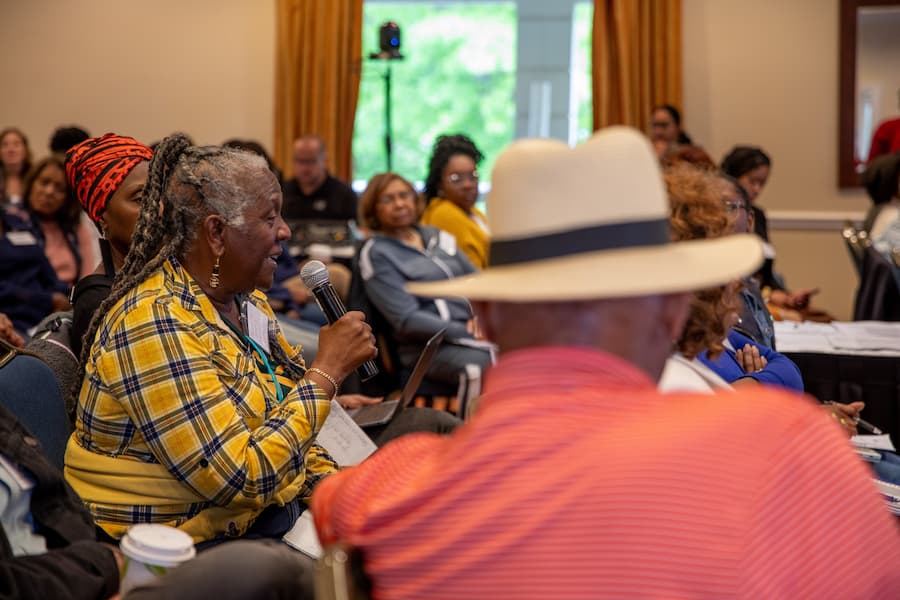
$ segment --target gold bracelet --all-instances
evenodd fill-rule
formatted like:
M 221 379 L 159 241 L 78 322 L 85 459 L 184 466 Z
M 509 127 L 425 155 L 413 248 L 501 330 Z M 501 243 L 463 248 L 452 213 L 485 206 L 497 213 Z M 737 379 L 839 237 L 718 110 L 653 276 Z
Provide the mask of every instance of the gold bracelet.
M 315 367 L 311 367 L 307 369 L 307 372 L 312 372 L 318 374 L 332 384 L 334 390 L 331 398 L 337 396 L 339 389 L 339 385 L 337 381 L 334 377 L 320 369 Z

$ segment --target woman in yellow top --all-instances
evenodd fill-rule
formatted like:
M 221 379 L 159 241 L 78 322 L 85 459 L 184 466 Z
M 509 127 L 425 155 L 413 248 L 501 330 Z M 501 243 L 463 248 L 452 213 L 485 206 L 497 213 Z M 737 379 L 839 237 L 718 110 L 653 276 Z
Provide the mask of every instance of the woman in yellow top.
M 485 215 L 474 206 L 478 196 L 479 177 L 477 166 L 484 157 L 471 139 L 463 134 L 437 137 L 429 164 L 424 194 L 427 205 L 420 222 L 451 233 L 456 239 L 458 248 L 463 251 L 475 267 L 482 269 L 488 265 L 490 233 Z
M 360 312 L 352 312 L 320 331 L 318 355 L 307 369 L 299 351 L 286 342 L 262 291 L 272 285 L 276 258 L 290 232 L 281 217 L 282 189 L 262 157 L 232 149 L 191 146 L 185 135 L 177 134 L 162 141 L 153 155 L 130 248 L 108 298 L 98 308 L 84 339 L 92 340 L 76 412 L 76 427 L 66 451 L 66 478 L 94 515 L 95 522 L 111 537 L 119 538 L 131 524 L 147 522 L 173 525 L 190 534 L 199 543 L 244 536 L 279 537 L 292 526 L 317 480 L 336 469 L 335 462 L 315 441 L 341 380 L 364 361 L 375 356 L 374 339 Z

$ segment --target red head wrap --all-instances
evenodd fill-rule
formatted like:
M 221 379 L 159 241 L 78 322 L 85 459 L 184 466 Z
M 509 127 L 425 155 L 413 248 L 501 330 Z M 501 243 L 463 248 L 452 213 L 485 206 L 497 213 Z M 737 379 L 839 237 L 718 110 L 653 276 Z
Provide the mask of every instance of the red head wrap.
M 67 151 L 65 166 L 67 179 L 78 200 L 93 221 L 97 222 L 105 209 L 109 200 L 134 167 L 141 162 L 152 159 L 152 149 L 132 138 L 109 133 L 100 137 L 88 139 Z

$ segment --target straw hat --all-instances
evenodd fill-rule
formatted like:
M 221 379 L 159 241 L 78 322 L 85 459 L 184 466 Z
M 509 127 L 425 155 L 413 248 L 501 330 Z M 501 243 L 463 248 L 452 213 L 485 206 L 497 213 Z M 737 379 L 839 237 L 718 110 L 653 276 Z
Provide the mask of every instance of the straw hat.
M 670 209 L 658 162 L 647 139 L 635 130 L 623 126 L 604 129 L 574 149 L 559 141 L 533 138 L 512 143 L 498 158 L 493 173 L 488 222 L 492 233 L 489 267 L 480 273 L 444 281 L 406 285 L 411 294 L 428 297 L 461 296 L 472 299 L 519 302 L 580 300 L 649 295 L 707 288 L 753 272 L 763 262 L 760 240 L 752 234 L 732 235 L 715 239 L 671 242 L 668 221 Z

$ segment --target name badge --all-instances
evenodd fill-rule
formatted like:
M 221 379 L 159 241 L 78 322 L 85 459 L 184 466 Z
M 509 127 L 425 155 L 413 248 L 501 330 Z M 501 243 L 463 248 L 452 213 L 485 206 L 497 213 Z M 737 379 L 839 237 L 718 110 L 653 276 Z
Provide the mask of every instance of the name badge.
M 265 313 L 250 302 L 246 300 L 245 305 L 245 309 L 247 328 L 247 333 L 252 340 L 264 350 L 270 354 L 269 338 L 268 331 L 269 319 Z
M 35 237 L 31 232 L 25 231 L 11 231 L 6 234 L 7 238 L 12 245 L 19 246 L 29 246 L 36 245 L 37 241 Z

